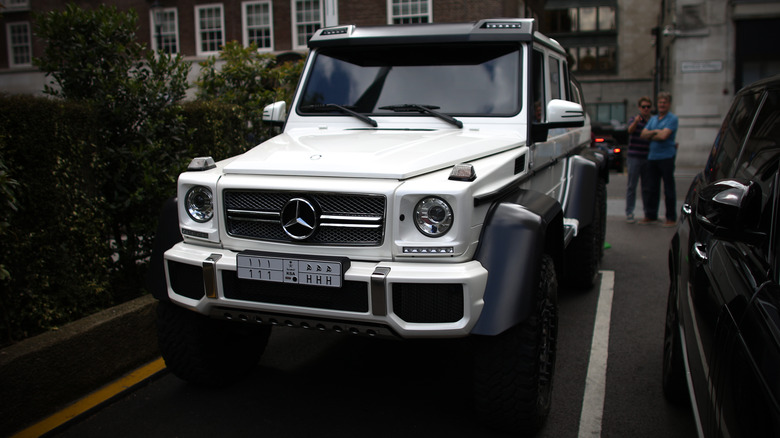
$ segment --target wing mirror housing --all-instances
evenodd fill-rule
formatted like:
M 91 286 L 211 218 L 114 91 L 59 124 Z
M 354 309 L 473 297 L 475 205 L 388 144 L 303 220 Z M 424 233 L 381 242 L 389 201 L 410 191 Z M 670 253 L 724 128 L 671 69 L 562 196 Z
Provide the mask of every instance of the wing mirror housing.
M 280 127 L 284 125 L 287 116 L 286 109 L 286 101 L 279 101 L 273 103 L 266 106 L 263 111 L 262 118 L 263 122 L 268 123 L 272 125 Z
M 543 142 L 547 140 L 549 129 L 562 128 L 583 127 L 585 122 L 585 113 L 582 105 L 573 102 L 557 99 L 553 99 L 547 105 L 546 111 L 547 117 L 547 122 L 543 123 L 533 123 L 531 129 L 532 142 Z
M 767 237 L 760 230 L 762 195 L 761 187 L 756 183 L 741 179 L 723 179 L 715 182 L 703 188 L 697 196 L 695 218 L 700 225 L 718 238 L 746 240 L 751 241 Z

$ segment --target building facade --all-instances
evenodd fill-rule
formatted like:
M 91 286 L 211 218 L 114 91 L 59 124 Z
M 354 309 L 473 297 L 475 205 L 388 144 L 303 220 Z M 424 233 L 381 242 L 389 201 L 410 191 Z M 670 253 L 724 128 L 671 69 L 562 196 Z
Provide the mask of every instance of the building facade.
M 672 110 L 680 117 L 678 164 L 698 166 L 703 163 L 733 96 L 741 86 L 780 71 L 780 46 L 772 43 L 780 25 L 780 0 L 369 0 L 71 0 L 78 6 L 91 9 L 107 3 L 121 10 L 135 10 L 138 15 L 138 38 L 154 49 L 180 54 L 193 65 L 189 80 L 194 81 L 200 72 L 198 63 L 216 54 L 227 41 L 238 41 L 247 46 L 254 42 L 262 52 L 305 55 L 307 38 L 321 27 L 343 24 L 370 25 L 409 23 L 474 21 L 491 17 L 536 18 L 541 31 L 559 41 L 569 52 L 576 77 L 583 86 L 588 111 L 594 124 L 620 132 L 636 110 L 636 101 L 644 95 L 654 99 L 659 90 L 673 92 Z M 0 92 L 40 94 L 47 79 L 33 66 L 32 59 L 43 54 L 44 42 L 34 36 L 34 14 L 63 9 L 66 2 L 59 0 L 0 0 Z
M 238 41 L 247 46 L 254 42 L 260 51 L 278 54 L 305 54 L 307 39 L 320 27 L 342 24 L 372 25 L 439 22 L 467 22 L 489 17 L 539 17 L 534 11 L 541 12 L 543 0 L 483 0 L 479 1 L 459 0 L 114 0 L 108 1 L 86 0 L 0 0 L 0 26 L 4 30 L 0 35 L 0 92 L 41 94 L 46 78 L 32 66 L 32 58 L 43 54 L 43 42 L 34 37 L 34 14 L 63 9 L 69 1 L 82 8 L 95 8 L 101 5 L 112 5 L 123 11 L 133 9 L 138 15 L 138 39 L 153 49 L 180 54 L 193 65 L 189 78 L 194 81 L 199 73 L 199 62 L 219 53 L 220 48 L 229 41 Z
M 743 87 L 757 80 L 780 73 L 780 47 L 776 42 L 780 27 L 780 0 L 663 0 L 659 17 L 657 53 L 658 64 L 654 79 L 657 88 L 673 93 L 672 111 L 679 117 L 678 145 L 678 162 L 703 165 L 736 92 Z

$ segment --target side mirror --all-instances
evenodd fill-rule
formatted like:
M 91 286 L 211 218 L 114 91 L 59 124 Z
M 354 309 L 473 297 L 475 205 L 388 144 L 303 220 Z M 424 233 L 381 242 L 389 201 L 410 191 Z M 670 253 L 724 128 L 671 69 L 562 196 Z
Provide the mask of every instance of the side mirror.
M 754 182 L 738 179 L 723 179 L 702 188 L 697 197 L 695 215 L 696 220 L 702 227 L 720 238 L 730 238 L 744 240 L 751 240 L 761 238 L 762 234 L 759 229 L 761 214 L 762 194 L 761 187 Z
M 286 113 L 286 102 L 282 101 L 277 102 L 273 103 L 266 106 L 263 111 L 262 118 L 263 122 L 269 123 L 278 126 L 282 126 L 285 122 L 287 114 Z
M 582 105 L 573 102 L 557 99 L 553 99 L 547 105 L 547 123 L 534 123 L 531 128 L 531 133 L 533 142 L 542 142 L 547 140 L 548 133 L 550 129 L 560 128 L 583 127 L 585 122 L 585 113 Z

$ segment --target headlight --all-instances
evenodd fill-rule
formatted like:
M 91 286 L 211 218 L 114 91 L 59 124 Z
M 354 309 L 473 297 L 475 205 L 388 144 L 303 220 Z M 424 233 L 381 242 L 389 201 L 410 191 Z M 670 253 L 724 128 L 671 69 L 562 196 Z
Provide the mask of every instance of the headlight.
M 447 233 L 452 226 L 453 220 L 452 210 L 447 202 L 440 198 L 436 197 L 427 197 L 418 202 L 414 211 L 414 218 L 415 224 L 420 232 L 429 237 L 440 237 Z
M 209 188 L 202 186 L 197 186 L 190 189 L 187 193 L 185 199 L 185 208 L 189 216 L 194 220 L 201 223 L 211 220 L 213 216 L 213 198 L 211 190 Z

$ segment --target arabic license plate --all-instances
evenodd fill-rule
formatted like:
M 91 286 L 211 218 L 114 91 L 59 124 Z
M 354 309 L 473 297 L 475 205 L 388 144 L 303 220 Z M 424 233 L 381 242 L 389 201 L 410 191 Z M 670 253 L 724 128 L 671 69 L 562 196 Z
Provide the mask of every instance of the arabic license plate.
M 239 278 L 243 279 L 329 287 L 342 287 L 342 263 L 337 261 L 327 261 L 263 256 L 250 254 L 238 254 L 237 259 L 237 273 Z

